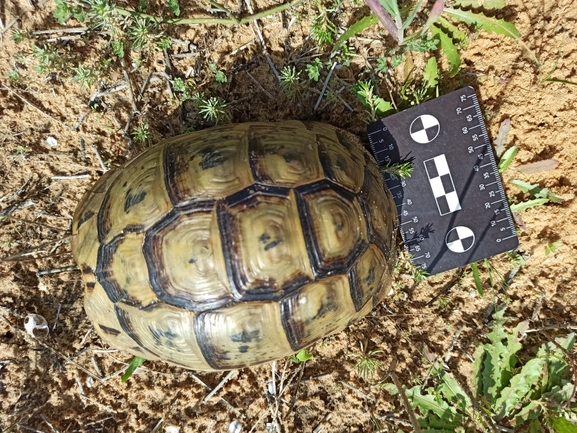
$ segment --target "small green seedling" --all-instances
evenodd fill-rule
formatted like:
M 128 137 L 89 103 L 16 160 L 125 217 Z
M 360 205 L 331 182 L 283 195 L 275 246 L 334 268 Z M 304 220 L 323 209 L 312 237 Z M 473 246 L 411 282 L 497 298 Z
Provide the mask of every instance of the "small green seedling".
M 368 379 L 372 378 L 376 374 L 377 370 L 381 369 L 383 365 L 380 361 L 375 358 L 375 355 L 383 351 L 379 349 L 374 349 L 369 351 L 365 344 L 360 341 L 360 353 L 351 354 L 351 357 L 355 358 L 356 360 L 354 368 L 358 376 L 364 379 Z
M 291 362 L 298 363 L 303 363 L 313 358 L 313 355 L 310 353 L 305 349 L 301 349 L 301 350 L 290 358 Z
M 311 63 L 306 66 L 306 69 L 309 79 L 314 80 L 315 82 L 319 80 L 320 76 L 320 72 L 323 66 L 321 61 L 319 58 L 315 58 Z
M 206 99 L 201 98 L 199 102 L 199 114 L 206 120 L 217 124 L 226 118 L 226 113 L 227 105 L 224 101 L 219 98 L 215 97 L 210 97 Z
M 128 367 L 124 374 L 122 375 L 121 379 L 122 383 L 125 383 L 132 375 L 136 370 L 139 367 L 146 361 L 146 359 L 138 357 L 134 357 Z
M 536 184 L 531 184 L 531 183 L 519 180 L 514 180 L 509 182 L 523 192 L 528 194 L 534 198 L 520 203 L 513 204 L 510 206 L 512 213 L 517 213 L 549 202 L 558 203 L 562 202 L 564 200 L 557 196 L 547 188 L 543 188 Z
M 498 164 L 498 169 L 499 173 L 502 173 L 506 171 L 509 167 L 518 153 L 518 149 L 516 146 L 512 146 L 504 152 Z
M 376 94 L 373 85 L 367 81 L 359 81 L 356 85 L 351 88 L 351 90 L 358 98 L 365 107 L 371 121 L 375 121 L 379 118 L 384 116 L 388 113 L 393 110 L 391 103 L 385 100 Z
M 548 243 L 545 249 L 545 253 L 547 256 L 551 254 L 556 252 L 558 248 L 562 246 L 562 242 L 558 241 L 556 242 Z
M 148 142 L 151 137 L 151 133 L 149 127 L 147 123 L 142 123 L 135 127 L 133 133 L 132 131 L 132 135 L 137 143 L 144 144 Z
M 379 167 L 380 171 L 389 174 L 392 179 L 396 179 L 399 178 L 404 179 L 409 177 L 412 175 L 414 167 L 412 162 L 406 162 L 402 163 L 389 163 L 388 165 Z

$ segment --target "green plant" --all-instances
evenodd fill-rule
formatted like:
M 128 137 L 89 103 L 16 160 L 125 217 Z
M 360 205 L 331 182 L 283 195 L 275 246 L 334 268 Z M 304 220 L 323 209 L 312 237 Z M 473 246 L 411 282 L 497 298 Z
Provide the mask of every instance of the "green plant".
M 463 23 L 485 31 L 504 35 L 519 40 L 520 34 L 513 24 L 502 19 L 498 19 L 487 16 L 483 11 L 505 8 L 506 0 L 492 0 L 483 2 L 475 0 L 454 0 L 451 7 L 445 7 L 445 0 L 436 0 L 433 5 L 426 20 L 420 20 L 420 14 L 423 4 L 423 0 L 418 0 L 401 5 L 397 0 L 364 0 L 374 13 L 361 19 L 352 25 L 339 38 L 336 42 L 333 51 L 338 50 L 351 37 L 380 22 L 399 45 L 405 49 L 422 52 L 440 49 L 446 57 L 449 63 L 449 72 L 452 77 L 458 72 L 461 64 L 459 48 L 466 48 L 469 41 L 468 36 L 453 23 Z M 409 36 L 405 36 L 409 28 L 413 30 Z M 475 7 L 475 11 L 469 10 L 470 6 Z M 533 57 L 539 67 L 538 60 Z
M 215 78 L 218 83 L 226 83 L 227 79 L 226 75 L 223 71 L 218 69 L 216 64 L 214 63 L 209 63 L 208 66 L 210 71 L 214 74 Z
M 132 360 L 124 374 L 122 375 L 121 379 L 122 383 L 125 383 L 132 375 L 136 370 L 139 367 L 146 361 L 146 359 L 138 357 L 135 356 Z
M 313 358 L 313 355 L 310 353 L 305 349 L 302 349 L 290 358 L 291 362 L 296 363 L 303 363 Z
M 552 253 L 554 253 L 556 252 L 558 248 L 562 246 L 562 242 L 558 241 L 556 242 L 554 242 L 548 243 L 545 249 L 545 252 L 547 256 Z
M 134 130 L 131 135 L 133 136 L 135 141 L 138 143 L 143 144 L 147 143 L 150 139 L 151 137 L 151 133 L 149 127 L 147 123 L 141 123 L 135 127 Z
M 300 79 L 301 71 L 297 71 L 294 66 L 285 66 L 281 71 L 279 77 L 282 88 L 289 97 L 294 98 L 300 93 L 303 88 L 304 84 Z
M 432 363 L 428 385 L 417 385 L 405 391 L 411 406 L 415 411 L 418 423 L 426 432 L 465 431 L 497 431 L 496 423 L 508 430 L 536 432 L 553 431 L 559 433 L 577 433 L 577 407 L 572 401 L 574 389 L 572 369 L 574 363 L 572 351 L 575 343 L 575 333 L 541 342 L 534 351 L 524 351 L 522 342 L 529 322 L 521 322 L 510 332 L 506 331 L 505 306 L 496 306 L 487 343 L 480 344 L 474 352 L 472 368 L 472 392 L 438 363 Z M 392 383 L 379 384 L 395 396 L 400 390 Z
M 7 72 L 6 71 L 6 75 L 10 82 L 18 82 L 20 79 L 21 78 L 18 69 L 14 68 Z
M 358 376 L 364 379 L 368 379 L 373 377 L 377 371 L 382 368 L 382 363 L 374 357 L 376 356 L 374 355 L 383 352 L 379 349 L 368 350 L 367 345 L 360 341 L 360 352 L 349 355 L 356 360 L 354 368 Z
M 547 188 L 543 188 L 536 184 L 531 184 L 531 183 L 519 180 L 512 180 L 510 183 L 525 193 L 529 194 L 533 198 L 524 202 L 512 204 L 510 206 L 512 212 L 520 212 L 527 209 L 550 202 L 559 203 L 563 201 L 563 199 L 557 196 Z
M 17 44 L 22 42 L 30 36 L 28 32 L 20 29 L 16 29 L 11 32 L 11 39 Z
M 315 82 L 319 80 L 320 76 L 320 72 L 323 66 L 321 61 L 319 58 L 315 58 L 313 61 L 306 66 L 306 69 L 309 79 L 314 80 Z
M 81 64 L 77 67 L 73 67 L 72 70 L 76 73 L 72 79 L 72 80 L 78 82 L 81 86 L 85 86 L 91 88 L 97 79 L 97 76 L 94 68 Z
M 226 116 L 226 112 L 227 104 L 219 98 L 215 97 L 210 97 L 206 99 L 200 95 L 198 104 L 199 108 L 199 114 L 206 120 L 217 124 L 223 120 Z
M 312 21 L 310 33 L 311 37 L 317 41 L 321 45 L 325 43 L 333 43 L 337 33 L 337 27 L 331 20 L 329 17 L 330 10 L 325 7 L 319 0 L 315 0 L 314 3 L 317 10 L 317 13 Z
M 365 107 L 370 120 L 373 121 L 385 115 L 389 112 L 393 110 L 393 108 L 391 104 L 376 94 L 373 85 L 367 81 L 359 81 L 356 85 L 351 88 L 352 93 L 356 95 L 361 102 Z
M 380 171 L 388 174 L 393 179 L 398 179 L 396 178 L 404 179 L 411 176 L 413 172 L 414 167 L 412 162 L 406 162 L 402 163 L 390 163 L 385 166 L 379 167 Z

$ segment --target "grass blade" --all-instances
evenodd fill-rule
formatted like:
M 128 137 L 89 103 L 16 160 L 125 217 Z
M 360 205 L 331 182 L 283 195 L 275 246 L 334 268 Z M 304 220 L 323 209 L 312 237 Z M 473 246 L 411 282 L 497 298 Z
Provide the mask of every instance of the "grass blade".
M 146 359 L 138 357 L 135 356 L 130 363 L 128 368 L 122 376 L 121 379 L 122 383 L 124 383 L 130 378 L 137 368 L 143 364 L 146 360 Z
M 475 284 L 476 287 L 480 295 L 482 296 L 484 295 L 484 291 L 482 285 L 480 277 L 480 274 L 477 263 L 471 263 L 471 267 Z
M 379 21 L 376 15 L 372 14 L 364 17 L 352 25 L 338 38 L 332 51 L 333 53 L 337 51 L 347 40 L 359 33 L 361 33 L 366 29 L 378 23 Z

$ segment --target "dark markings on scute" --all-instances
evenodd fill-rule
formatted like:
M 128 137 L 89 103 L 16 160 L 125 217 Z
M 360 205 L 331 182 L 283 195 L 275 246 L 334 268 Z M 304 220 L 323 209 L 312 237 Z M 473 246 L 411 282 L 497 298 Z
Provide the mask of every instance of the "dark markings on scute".
M 284 331 L 292 350 L 296 352 L 303 348 L 301 343 L 304 335 L 304 327 L 302 322 L 293 319 L 294 311 L 294 304 L 296 297 L 296 293 L 287 297 L 280 303 L 281 313 L 281 320 Z
M 249 348 L 249 346 L 247 345 L 246 345 L 239 346 L 239 352 L 243 353 L 247 353 Z
M 97 264 L 95 272 L 98 281 L 101 285 L 112 303 L 116 303 L 126 297 L 126 293 L 120 286 L 114 277 L 114 274 L 111 267 L 119 242 L 124 238 L 122 236 L 118 236 L 110 244 L 100 244 L 97 255 Z
M 147 193 L 143 190 L 140 190 L 133 195 L 132 193 L 132 189 L 129 189 L 126 193 L 126 195 L 124 205 L 124 212 L 127 213 L 130 208 L 142 202 L 145 198 Z
M 371 285 L 375 282 L 375 270 L 372 266 L 369 270 L 368 275 L 363 279 L 366 284 Z
M 272 248 L 276 247 L 278 244 L 282 242 L 282 240 L 280 239 L 275 239 L 274 241 L 270 242 L 265 245 L 264 250 L 267 251 Z
M 162 239 L 158 236 L 161 231 L 174 223 L 180 218 L 194 218 L 191 214 L 197 211 L 208 211 L 215 207 L 215 201 L 210 202 L 210 207 L 207 201 L 199 202 L 199 206 L 188 206 L 181 208 L 172 209 L 168 214 L 152 226 L 145 234 L 143 245 L 143 254 L 147 265 L 149 280 L 152 289 L 159 299 L 168 304 L 196 312 L 199 312 L 228 305 L 233 300 L 227 297 L 225 298 L 215 298 L 211 301 L 200 303 L 193 302 L 186 294 L 178 295 L 170 295 L 164 288 L 172 286 L 167 274 L 168 270 L 163 262 L 162 245 Z M 192 257 L 188 263 L 193 263 L 196 258 Z
M 261 334 L 259 330 L 255 330 L 250 332 L 243 331 L 239 333 L 231 335 L 229 339 L 233 342 L 240 343 L 249 343 L 255 341 L 260 341 L 261 339 Z
M 215 370 L 232 369 L 223 366 L 221 363 L 229 358 L 227 351 L 217 347 L 212 342 L 205 326 L 204 319 L 205 314 L 202 313 L 195 316 L 194 321 L 194 331 L 199 348 L 204 359 L 211 368 Z M 208 325 L 209 329 L 211 328 L 209 323 Z
M 114 328 L 99 324 L 99 328 L 105 333 L 114 336 L 118 336 L 121 332 L 121 331 Z
M 358 284 L 358 276 L 355 267 L 352 267 L 348 273 L 349 289 L 351 298 L 356 312 L 360 311 L 365 304 L 369 298 L 363 299 L 367 297 L 363 295 L 359 289 Z
M 242 206 L 253 206 L 257 204 L 256 200 L 253 200 L 257 195 L 275 197 L 288 197 L 290 192 L 290 188 L 266 185 L 256 183 L 228 196 L 225 200 L 226 206 L 231 207 L 235 206 L 243 202 Z
M 82 216 L 78 219 L 77 226 L 77 230 L 87 221 L 95 215 L 95 213 L 94 212 L 89 210 L 81 215 Z
M 179 337 L 179 335 L 174 333 L 169 329 L 165 331 L 161 329 L 155 328 L 149 325 L 148 328 L 149 331 L 155 341 L 156 346 L 163 346 L 174 347 L 173 340 Z
M 229 157 L 224 151 L 216 149 L 214 150 L 207 150 L 200 151 L 199 155 L 203 158 L 199 163 L 199 167 L 203 170 L 210 169 L 218 166 L 222 164 L 227 161 Z M 197 155 L 194 155 L 190 158 L 192 159 Z

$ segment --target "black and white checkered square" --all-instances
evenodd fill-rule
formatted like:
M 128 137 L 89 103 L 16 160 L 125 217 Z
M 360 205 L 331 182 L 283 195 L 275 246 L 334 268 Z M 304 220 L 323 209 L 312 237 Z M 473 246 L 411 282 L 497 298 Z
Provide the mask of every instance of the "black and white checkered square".
M 461 206 L 448 165 L 445 155 L 441 154 L 433 158 L 424 161 L 424 164 L 432 191 L 437 203 L 438 209 L 441 216 L 460 210 Z

